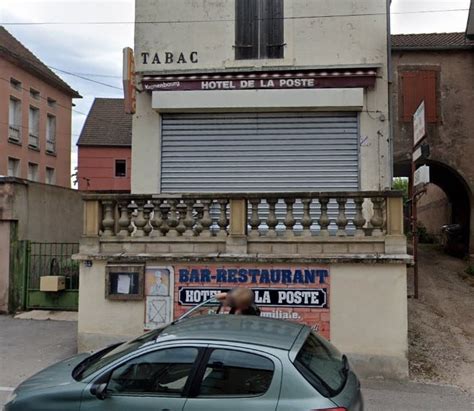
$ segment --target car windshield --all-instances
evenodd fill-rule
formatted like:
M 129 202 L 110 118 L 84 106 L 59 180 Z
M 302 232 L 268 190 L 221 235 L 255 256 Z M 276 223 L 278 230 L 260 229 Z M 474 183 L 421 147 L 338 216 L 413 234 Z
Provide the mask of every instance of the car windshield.
M 301 349 L 296 358 L 295 364 L 298 369 L 309 382 L 320 392 L 327 397 L 331 397 L 337 395 L 344 387 L 347 379 L 348 369 L 347 358 L 340 353 L 333 345 L 311 332 Z
M 177 321 L 180 321 L 184 319 L 193 318 L 198 316 L 205 315 L 224 314 L 224 308 L 216 297 L 213 297 L 208 300 L 192 308 L 180 317 Z
M 113 345 L 93 354 L 80 363 L 73 371 L 73 378 L 80 381 L 86 378 L 102 368 L 112 363 L 117 359 L 126 355 L 136 350 L 146 344 L 155 341 L 164 328 L 160 328 L 149 332 L 138 338 L 128 342 Z

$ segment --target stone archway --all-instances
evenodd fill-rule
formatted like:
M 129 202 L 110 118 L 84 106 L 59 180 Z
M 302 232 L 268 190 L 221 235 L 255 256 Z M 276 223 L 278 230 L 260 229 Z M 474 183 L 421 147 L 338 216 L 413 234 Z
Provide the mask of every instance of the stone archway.
M 461 224 L 462 230 L 463 254 L 468 254 L 474 247 L 474 239 L 472 238 L 471 221 L 471 210 L 472 194 L 470 189 L 464 178 L 453 168 L 441 162 L 432 160 L 428 160 L 426 164 L 430 166 L 430 173 L 431 183 L 442 189 L 448 198 L 451 206 L 451 224 Z M 395 164 L 394 171 L 395 177 L 410 177 L 410 162 L 401 162 Z

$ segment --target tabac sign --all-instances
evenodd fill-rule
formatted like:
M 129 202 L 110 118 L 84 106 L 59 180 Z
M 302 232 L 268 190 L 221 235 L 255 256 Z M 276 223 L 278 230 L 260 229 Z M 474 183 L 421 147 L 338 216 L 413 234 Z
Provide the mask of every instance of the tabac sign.
M 220 292 L 224 292 L 236 287 L 249 287 L 254 291 L 256 303 L 262 311 L 262 316 L 295 321 L 307 324 L 329 339 L 330 309 L 330 275 L 328 266 L 310 266 L 267 264 L 256 264 L 244 263 L 240 264 L 174 265 L 174 281 L 175 285 L 174 298 L 174 314 L 175 318 L 185 313 L 192 306 L 203 302 Z

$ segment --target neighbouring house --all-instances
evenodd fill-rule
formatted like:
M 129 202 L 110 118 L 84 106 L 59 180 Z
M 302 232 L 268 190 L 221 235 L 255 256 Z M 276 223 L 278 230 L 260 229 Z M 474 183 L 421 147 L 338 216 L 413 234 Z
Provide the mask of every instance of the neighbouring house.
M 264 316 L 304 322 L 347 352 L 361 374 L 407 377 L 407 263 L 411 263 L 403 233 L 403 193 L 390 190 L 392 182 L 391 126 L 389 88 L 389 2 L 362 0 L 355 2 L 197 0 L 189 7 L 188 1 L 145 0 L 136 2 L 135 59 L 137 96 L 132 125 L 131 194 L 85 193 L 84 198 L 84 234 L 76 260 L 81 261 L 78 335 L 79 349 L 91 349 L 159 327 L 215 293 L 236 286 L 251 287 Z
M 71 187 L 71 111 L 73 106 L 72 99 L 82 97 L 67 84 L 4 28 L 0 26 L 0 175 L 20 178 L 43 183 Z
M 82 191 L 111 191 L 130 192 L 131 154 L 132 122 L 132 116 L 125 113 L 123 99 L 103 98 L 96 98 L 91 108 L 77 143 L 78 149 L 78 188 Z
M 473 234 L 474 208 L 472 196 L 474 188 L 474 117 L 471 112 L 474 99 L 474 41 L 467 38 L 469 33 L 450 33 L 413 34 L 392 36 L 393 87 L 394 167 L 396 176 L 410 177 L 413 140 L 413 115 L 420 103 L 425 100 L 427 127 L 426 143 L 430 146 L 430 155 L 426 162 L 430 167 L 431 183 L 438 186 L 429 188 L 419 204 L 419 219 L 432 235 L 439 237 L 443 224 L 459 224 L 462 228 L 461 239 L 465 254 L 474 254 L 474 241 Z

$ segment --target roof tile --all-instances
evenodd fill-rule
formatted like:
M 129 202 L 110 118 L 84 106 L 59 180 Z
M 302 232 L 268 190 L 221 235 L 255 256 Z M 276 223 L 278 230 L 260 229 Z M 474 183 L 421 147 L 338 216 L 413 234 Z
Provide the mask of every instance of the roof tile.
M 392 35 L 392 49 L 449 49 L 470 48 L 474 48 L 474 41 L 468 40 L 465 35 L 465 33 L 459 32 L 452 33 L 434 33 L 412 34 Z

